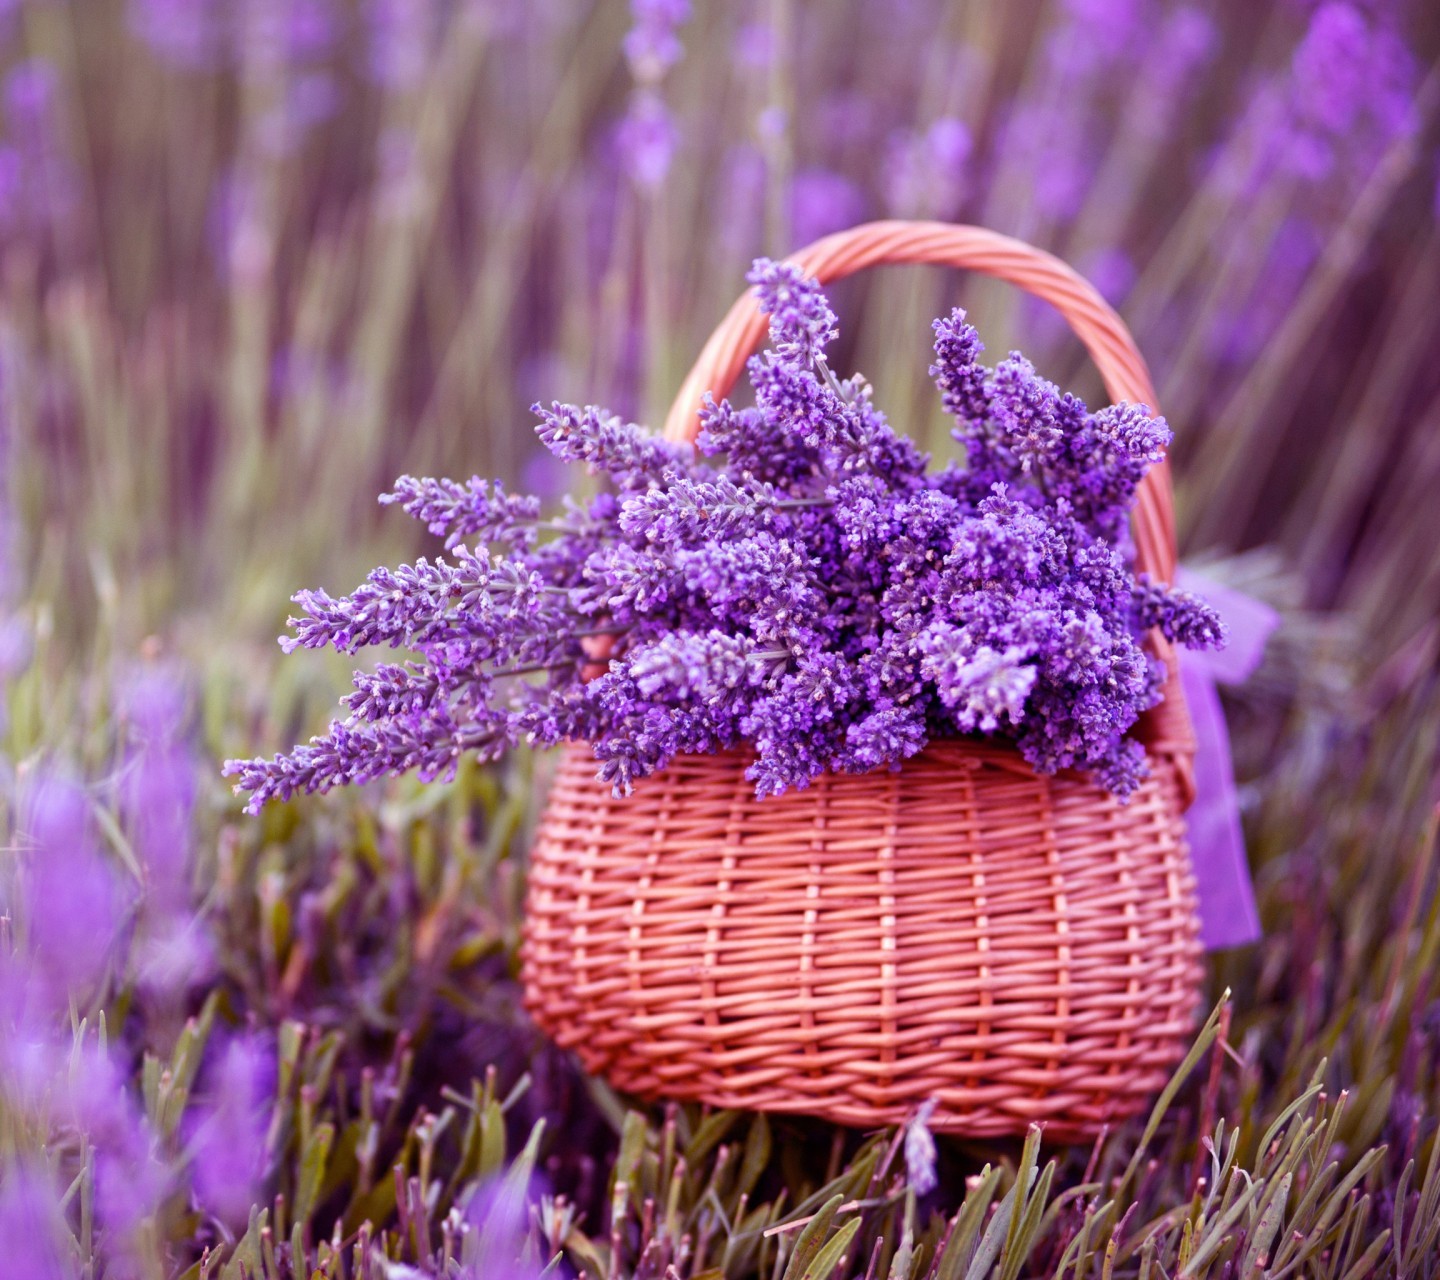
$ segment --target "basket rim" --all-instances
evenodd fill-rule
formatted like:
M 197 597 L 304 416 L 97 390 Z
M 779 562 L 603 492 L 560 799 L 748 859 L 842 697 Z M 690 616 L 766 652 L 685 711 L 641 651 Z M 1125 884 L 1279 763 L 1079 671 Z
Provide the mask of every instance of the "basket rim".
M 778 799 L 804 789 L 823 777 L 835 780 L 831 785 L 905 771 L 906 767 L 933 755 L 953 755 L 957 764 L 963 759 L 973 762 L 970 767 L 992 766 L 1022 777 L 1041 779 L 1091 788 L 1125 805 L 1126 801 L 1097 781 L 1091 772 L 1071 766 L 1046 774 L 1027 761 L 1013 742 L 978 735 L 945 735 L 931 737 L 920 751 L 895 764 L 877 766 L 859 772 L 829 766 L 806 783 L 762 799 Z M 636 790 L 686 762 L 730 759 L 737 766 L 748 767 L 758 755 L 748 739 L 713 751 L 678 753 L 656 772 L 635 778 L 631 786 Z M 1148 761 L 1180 766 L 1173 751 L 1140 740 Z M 592 743 L 587 739 L 572 739 L 557 745 L 559 753 L 585 753 L 594 760 Z M 1153 769 L 1141 781 L 1137 791 L 1157 781 Z M 633 796 L 616 796 L 626 800 Z

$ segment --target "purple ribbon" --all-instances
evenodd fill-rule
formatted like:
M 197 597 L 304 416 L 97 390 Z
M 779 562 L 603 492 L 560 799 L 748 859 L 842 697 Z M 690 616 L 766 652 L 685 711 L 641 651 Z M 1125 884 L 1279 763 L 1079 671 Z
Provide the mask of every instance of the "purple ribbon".
M 1216 683 L 1241 684 L 1260 663 L 1267 638 L 1278 622 L 1277 614 L 1264 603 L 1182 567 L 1177 574 L 1177 585 L 1203 598 L 1216 608 L 1228 627 L 1228 643 L 1222 650 L 1184 651 L 1180 667 L 1181 682 L 1197 741 L 1195 768 L 1196 798 L 1187 815 L 1187 827 L 1198 891 L 1202 942 L 1208 951 L 1254 943 L 1261 934 L 1243 838 L 1228 731 Z

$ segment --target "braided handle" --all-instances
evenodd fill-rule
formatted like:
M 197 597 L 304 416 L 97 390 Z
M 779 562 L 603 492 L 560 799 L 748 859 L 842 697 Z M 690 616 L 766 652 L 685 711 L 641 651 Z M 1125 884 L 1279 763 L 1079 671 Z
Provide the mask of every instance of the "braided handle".
M 1097 366 L 1111 399 L 1155 406 L 1155 395 L 1146 364 L 1125 324 L 1094 287 L 1061 260 L 1024 242 L 978 227 L 934 222 L 876 221 L 822 238 L 788 259 L 824 284 L 871 266 L 904 263 L 926 263 L 973 270 L 1007 280 L 1055 306 L 1081 340 Z M 747 359 L 767 332 L 767 321 L 749 290 L 732 307 L 710 338 L 681 387 L 665 424 L 667 439 L 692 441 L 700 430 L 697 414 L 707 389 L 719 400 L 733 387 Z M 1168 464 L 1163 460 L 1151 468 L 1139 486 L 1133 516 L 1137 568 L 1160 582 L 1173 582 L 1176 559 L 1173 500 Z
M 1055 306 L 1086 347 L 1112 400 L 1155 406 L 1155 392 L 1145 363 L 1125 323 L 1091 284 L 1058 258 L 1016 239 L 978 227 L 934 222 L 889 220 L 863 224 L 822 238 L 788 259 L 824 284 L 871 266 L 906 263 L 934 264 L 973 270 L 1011 282 Z M 670 440 L 693 441 L 700 429 L 697 413 L 708 390 L 719 399 L 727 394 L 769 327 L 754 295 L 748 291 L 733 306 L 712 335 L 685 380 L 667 417 L 664 434 Z M 1138 487 L 1132 518 L 1137 568 L 1159 582 L 1172 583 L 1177 559 L 1172 484 L 1166 459 L 1151 466 Z M 1158 632 L 1152 634 L 1154 650 L 1170 670 L 1163 702 L 1142 718 L 1140 733 L 1152 752 L 1171 756 L 1177 764 L 1182 805 L 1188 806 L 1194 795 L 1193 773 L 1194 737 L 1180 688 L 1175 650 Z

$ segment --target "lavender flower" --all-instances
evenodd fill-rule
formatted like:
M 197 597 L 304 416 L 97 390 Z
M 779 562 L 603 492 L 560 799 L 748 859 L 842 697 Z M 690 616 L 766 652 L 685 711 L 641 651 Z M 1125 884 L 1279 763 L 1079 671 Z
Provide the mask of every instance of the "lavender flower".
M 531 409 L 542 420 L 537 430 L 541 440 L 559 460 L 580 462 L 609 476 L 621 488 L 643 488 L 687 474 L 693 461 L 690 447 L 655 438 L 642 429 L 592 405 L 581 408 L 556 402 L 547 409 L 537 402 Z
M 79 786 L 60 774 L 42 774 L 31 783 L 23 800 L 21 826 L 31 852 L 24 914 L 29 936 L 29 977 L 32 992 L 48 1009 L 65 1008 L 70 996 L 83 1000 L 91 996 L 106 971 L 129 894 L 98 846 L 86 796 Z
M 797 171 L 790 184 L 788 210 L 793 239 L 798 243 L 804 244 L 865 220 L 869 209 L 865 193 L 851 178 L 833 170 L 808 165 Z
M 59 75 L 54 65 L 46 59 L 36 58 L 18 64 L 9 71 L 4 80 L 3 103 L 6 117 L 11 127 L 21 133 L 46 128 L 54 111 L 59 87 Z
M 247 6 L 230 5 L 220 0 L 129 0 L 128 13 L 129 29 L 161 59 L 187 70 L 204 70 L 246 59 L 268 68 L 306 68 L 329 54 L 337 41 L 339 25 L 332 0 L 255 0 Z
M 357 675 L 344 718 L 289 755 L 228 764 L 256 809 L 263 801 L 414 769 L 424 777 L 448 777 L 467 752 L 488 760 L 516 743 L 590 739 L 603 777 L 621 793 L 680 754 L 749 743 L 757 755 L 748 775 L 761 796 L 803 786 L 823 771 L 896 767 L 938 735 L 976 734 L 1006 738 L 1038 769 L 1087 768 L 1123 797 L 1145 776 L 1145 753 L 1128 733 L 1159 694 L 1163 674 L 1140 643 L 1150 626 L 1183 643 L 1215 644 L 1223 634 L 1216 616 L 1198 601 L 1134 576 L 1124 557 L 1126 515 L 1143 472 L 1162 454 L 1169 430 L 1140 406 L 1117 405 L 1092 414 L 1014 353 L 991 374 L 979 364 L 980 342 L 959 311 L 936 323 L 936 377 L 967 463 L 930 474 L 926 456 L 891 428 L 860 377 L 839 380 L 825 363 L 836 320 L 820 288 L 791 265 L 758 261 L 751 278 L 771 320 L 771 351 L 749 363 L 756 407 L 705 402 L 701 459 L 597 408 L 538 407 L 540 437 L 556 456 L 604 473 L 617 491 L 545 523 L 536 503 L 483 484 L 401 479 L 390 496 L 449 543 L 454 558 L 377 571 L 348 598 L 303 591 L 288 648 L 327 646 L 348 653 L 384 644 L 416 655 Z M 588 642 L 608 638 L 608 661 L 597 675 Z M 465 549 L 466 536 L 503 547 L 494 559 Z
M 700 635 L 680 632 L 667 634 L 653 644 L 633 651 L 627 661 L 628 672 L 641 696 L 713 705 L 728 698 L 753 679 L 755 647 L 748 637 L 733 637 L 714 630 Z
M 684 53 L 677 31 L 689 17 L 689 0 L 632 0 L 633 25 L 622 44 L 636 87 L 615 137 L 622 164 L 635 184 L 642 191 L 654 194 L 665 180 L 677 146 L 678 130 L 673 116 L 658 89 L 668 71 Z
M 620 506 L 617 522 L 622 532 L 648 540 L 676 544 L 728 535 L 749 534 L 774 524 L 776 510 L 786 502 L 766 481 L 742 485 L 723 474 L 712 480 L 680 480 L 664 489 L 652 489 L 626 499 Z
M 747 278 L 755 288 L 760 304 L 769 317 L 771 349 L 780 361 L 812 364 L 823 359 L 826 347 L 834 340 L 837 332 L 837 320 L 818 284 L 793 265 L 760 259 L 753 266 Z
M 923 1196 L 934 1190 L 938 1183 L 935 1166 L 937 1158 L 936 1144 L 929 1128 L 929 1122 L 937 1106 L 936 1099 L 928 1099 L 905 1126 L 903 1149 L 908 1183 L 917 1196 Z
M 974 145 L 970 130 L 959 120 L 945 116 L 923 131 L 903 131 L 891 137 L 885 168 L 886 192 L 890 214 L 899 217 L 952 218 L 957 213 L 964 196 L 967 171 Z
M 250 1207 L 261 1198 L 258 1193 L 265 1170 L 269 1108 L 275 1092 L 273 1048 L 257 1040 L 238 1038 L 226 1045 L 209 1081 L 208 1096 L 192 1114 L 189 1146 L 193 1162 L 192 1179 L 196 1198 L 206 1210 L 232 1226 L 245 1223 Z
M 1140 575 L 1133 588 L 1137 624 L 1143 628 L 1156 627 L 1170 640 L 1192 648 L 1218 648 L 1225 640 L 1224 629 L 1214 611 L 1199 597 L 1188 591 L 1162 586 L 1151 581 L 1144 575 Z
M 639 89 L 632 97 L 627 112 L 616 130 L 616 144 L 623 166 L 639 190 L 652 193 L 659 189 L 667 176 L 678 145 L 678 130 L 672 115 L 659 94 L 649 89 Z
M 848 771 L 861 773 L 887 766 L 891 767 L 922 750 L 928 741 L 923 706 L 889 701 L 881 698 L 875 710 L 846 726 L 845 749 L 838 761 L 840 767 Z
M 189 70 L 207 69 L 219 64 L 227 56 L 231 17 L 221 0 L 130 0 L 127 16 L 130 28 L 159 58 Z
M 430 61 L 430 52 L 438 9 L 432 0 L 368 0 L 365 8 L 366 30 L 369 51 L 368 68 L 374 82 L 388 89 L 404 91 L 413 88 L 422 78 Z
M 270 70 L 304 69 L 328 54 L 334 46 L 338 33 L 338 22 L 331 0 L 253 0 L 230 17 L 236 27 L 237 55 L 252 63 Z
M 66 144 L 62 104 L 60 75 L 52 61 L 37 56 L 10 67 L 3 80 L 3 115 L 14 143 L 0 148 L 0 228 L 23 230 L 39 238 L 62 233 L 79 204 L 79 176 Z
M 925 655 L 920 669 L 934 685 L 941 701 L 953 712 L 958 727 L 969 732 L 994 733 L 1004 724 L 1017 725 L 1024 719 L 1026 701 L 1039 673 L 1029 661 L 1035 654 L 1020 645 L 999 651 L 986 645 L 976 645 L 968 634 L 941 623 L 928 629 L 921 643 Z
M 509 544 L 534 542 L 534 522 L 539 519 L 540 501 L 533 497 L 507 494 L 499 481 L 492 484 L 474 476 L 466 485 L 449 480 L 421 479 L 402 475 L 396 482 L 394 490 L 380 497 L 382 504 L 399 503 L 407 514 L 425 523 L 430 533 L 444 537 L 446 550 L 452 550 L 463 541 L 498 542 Z
M 533 1176 L 528 1186 L 511 1174 L 494 1176 L 475 1189 L 464 1206 L 460 1276 L 465 1280 L 539 1280 L 549 1271 L 533 1258 L 529 1243 L 528 1220 L 531 1208 L 544 1194 L 543 1181 Z
M 632 0 L 633 25 L 623 41 L 623 49 L 635 80 L 642 84 L 655 84 L 679 61 L 684 51 L 677 32 L 690 16 L 689 0 Z
M 1291 163 L 1309 176 L 1324 177 L 1331 167 L 1333 144 L 1360 131 L 1362 124 L 1374 125 L 1384 141 L 1415 128 L 1411 107 L 1410 83 L 1413 75 L 1413 60 L 1398 34 L 1348 3 L 1326 3 L 1318 6 L 1292 61 L 1289 86 L 1291 110 L 1289 144 L 1284 150 Z
M 0 1241 L 4 1242 L 6 1273 L 18 1280 L 72 1280 L 79 1275 L 73 1254 L 65 1242 L 68 1234 L 59 1206 L 59 1198 L 52 1179 L 45 1169 L 21 1166 L 7 1168 L 0 1180 Z
M 496 758 L 520 740 L 515 717 L 495 712 L 474 723 L 460 723 L 447 705 L 437 704 L 420 713 L 403 714 L 369 723 L 353 720 L 335 722 L 327 733 L 312 738 L 310 743 L 272 761 L 227 762 L 226 773 L 239 779 L 237 789 L 255 792 L 250 807 L 254 813 L 269 799 L 287 800 L 295 794 L 329 790 L 337 785 L 362 784 L 384 776 L 414 771 L 425 781 L 452 779 L 462 757 L 470 753 L 483 760 Z
M 458 662 L 488 654 L 502 633 L 544 613 L 542 575 L 514 561 L 481 559 L 462 545 L 456 549 L 455 562 L 421 560 L 393 571 L 378 568 L 352 595 L 337 600 L 323 592 L 299 592 L 294 598 L 305 616 L 290 619 L 298 634 L 281 642 L 287 652 L 299 647 L 330 647 L 350 653 L 378 644 L 439 650 Z
M 185 690 L 178 671 L 159 665 L 135 674 L 122 689 L 121 708 L 134 738 L 117 781 L 121 814 L 145 876 L 134 962 L 143 985 L 158 991 L 180 993 L 209 975 L 213 958 L 211 940 L 203 921 L 191 911 L 192 820 L 199 777 L 199 760 L 184 735 Z
M 94 1154 L 96 1215 L 106 1235 L 107 1251 L 118 1275 L 138 1271 L 136 1255 L 146 1220 L 154 1218 L 171 1185 L 171 1171 L 166 1167 L 158 1138 L 130 1095 L 127 1078 L 116 1061 L 93 1044 L 77 1044 L 67 1058 L 59 1098 L 65 1109 L 65 1123 L 84 1133 Z

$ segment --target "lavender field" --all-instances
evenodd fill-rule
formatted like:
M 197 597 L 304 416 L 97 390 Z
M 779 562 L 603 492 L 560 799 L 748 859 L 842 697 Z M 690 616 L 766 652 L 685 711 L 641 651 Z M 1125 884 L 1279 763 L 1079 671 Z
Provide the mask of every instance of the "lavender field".
M 825 0 L 0 0 L 0 1143 L 0 1280 L 631 1277 L 939 1280 L 1440 1277 L 1440 7 L 1423 0 Z M 528 845 L 554 754 L 522 747 L 423 782 L 411 775 L 247 808 L 221 765 L 280 752 L 325 730 L 352 681 L 353 657 L 277 647 L 297 590 L 350 591 L 374 567 L 441 555 L 440 540 L 380 498 L 403 476 L 490 477 L 556 511 L 602 485 L 544 448 L 532 404 L 574 400 L 655 426 L 758 256 L 780 257 L 827 233 L 880 217 L 973 222 L 1050 249 L 1091 279 L 1137 334 L 1170 427 L 1182 564 L 1271 608 L 1279 620 L 1255 674 L 1222 690 L 1263 938 L 1207 956 L 1207 1021 L 1156 1109 L 1087 1146 L 932 1139 L 922 1123 L 879 1132 L 623 1098 L 546 1041 L 521 1009 L 518 954 Z M 1057 313 L 994 281 L 933 268 L 892 267 L 834 286 L 837 371 L 864 370 L 891 425 L 944 463 L 958 452 L 929 372 L 933 319 L 962 304 L 994 363 L 1013 348 L 1097 409 L 1104 389 Z

